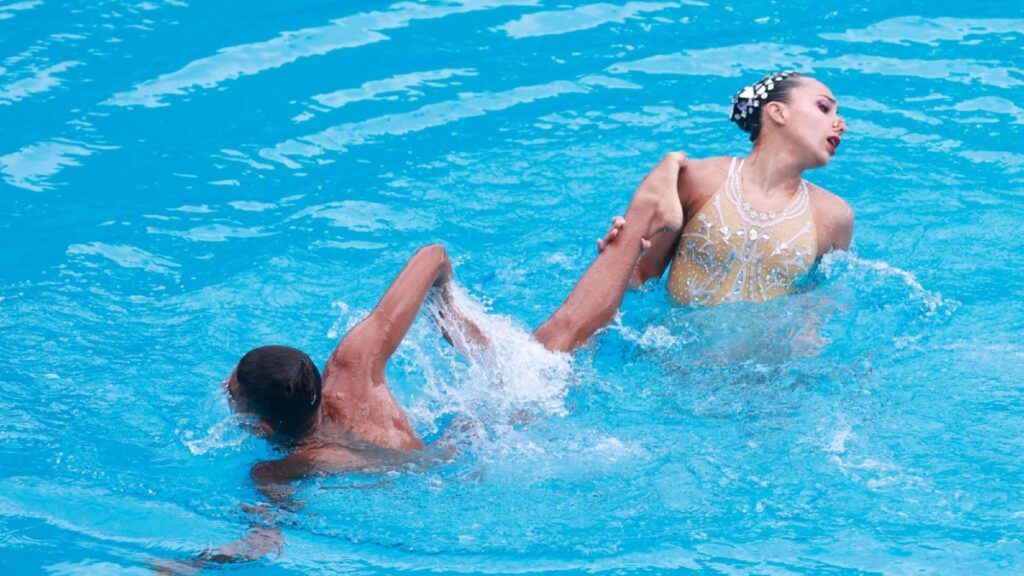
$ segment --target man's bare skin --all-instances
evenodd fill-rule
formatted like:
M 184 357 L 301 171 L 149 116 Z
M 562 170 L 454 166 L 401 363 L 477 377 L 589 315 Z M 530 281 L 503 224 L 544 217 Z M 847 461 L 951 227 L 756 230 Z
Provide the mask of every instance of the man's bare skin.
M 401 452 L 425 448 L 386 384 L 385 369 L 431 291 L 451 308 L 452 266 L 445 250 L 438 244 L 420 249 L 407 263 L 369 315 L 344 336 L 327 361 L 323 371 L 323 402 L 312 427 L 285 459 L 257 464 L 252 475 L 258 486 L 279 485 L 316 472 L 334 472 L 364 468 L 371 464 L 363 454 L 368 447 Z M 682 212 L 674 193 L 683 155 L 668 154 L 639 186 L 625 216 L 630 224 L 622 229 L 620 241 L 597 257 L 578 282 L 562 305 L 532 335 L 549 350 L 567 352 L 580 347 L 590 336 L 614 317 L 638 260 L 649 239 L 664 230 L 675 231 L 682 222 Z M 479 346 L 487 343 L 479 328 L 463 316 L 458 319 L 463 329 Z M 238 401 L 234 372 L 228 381 L 228 391 Z M 264 430 L 272 432 L 268 423 L 263 423 Z
M 408 461 L 425 448 L 386 384 L 385 368 L 428 297 L 439 298 L 474 346 L 487 346 L 486 336 L 460 312 L 452 300 L 452 265 L 443 246 L 432 244 L 417 251 L 395 278 L 372 311 L 343 337 L 324 365 L 322 377 L 322 399 L 309 427 L 288 441 L 288 454 L 282 459 L 257 463 L 250 472 L 256 487 L 275 505 L 287 504 L 293 490 L 292 481 L 311 475 L 366 470 L 395 462 Z M 533 332 L 534 339 L 551 351 L 568 352 L 577 348 L 614 317 L 643 251 L 664 231 L 677 231 L 682 224 L 683 212 L 677 197 L 677 180 L 686 156 L 669 152 L 637 188 L 626 214 L 628 225 L 619 226 L 617 241 L 599 254 L 558 309 Z M 167 571 L 182 572 L 207 564 L 254 560 L 281 546 L 279 529 L 271 521 L 253 527 L 245 539 L 202 555 L 186 564 L 165 565 Z M 237 377 L 237 366 L 225 384 L 236 412 L 252 411 Z M 270 437 L 278 435 L 272 423 L 264 419 L 256 426 L 260 434 Z

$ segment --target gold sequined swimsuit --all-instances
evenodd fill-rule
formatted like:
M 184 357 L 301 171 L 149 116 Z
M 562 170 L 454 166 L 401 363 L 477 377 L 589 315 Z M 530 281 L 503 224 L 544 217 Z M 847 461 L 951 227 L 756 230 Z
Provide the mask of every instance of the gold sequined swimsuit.
M 742 198 L 742 184 L 740 178 L 743 162 L 733 157 L 726 181 L 685 225 L 671 269 L 667 286 L 670 296 L 679 304 L 711 305 L 739 300 L 760 302 L 793 292 L 799 279 L 811 269 L 817 256 L 817 241 L 814 221 L 809 205 L 809 194 L 806 183 L 802 180 L 792 201 L 779 212 L 765 212 L 754 209 Z

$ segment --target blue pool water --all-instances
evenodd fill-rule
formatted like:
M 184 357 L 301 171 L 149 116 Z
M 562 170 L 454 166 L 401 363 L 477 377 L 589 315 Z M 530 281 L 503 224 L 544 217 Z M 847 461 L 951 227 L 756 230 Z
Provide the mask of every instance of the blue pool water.
M 5 0 L 0 6 L 0 415 L 0 572 L 7 574 L 147 574 L 153 558 L 181 558 L 242 536 L 249 521 L 238 505 L 258 501 L 247 471 L 274 451 L 238 429 L 219 386 L 240 354 L 267 342 L 300 346 L 321 362 L 420 244 L 445 242 L 468 298 L 493 314 L 487 325 L 500 349 L 495 359 L 470 361 L 451 353 L 428 320 L 418 322 L 390 367 L 389 379 L 420 434 L 436 440 L 453 419 L 465 423 L 454 459 L 432 468 L 313 479 L 299 485 L 305 508 L 285 520 L 283 554 L 236 570 L 244 574 L 491 573 L 600 574 L 1015 573 L 1024 561 L 1024 262 L 1021 223 L 1024 219 L 1024 11 L 1017 2 L 962 3 L 463 0 L 459 2 L 246 2 Z M 745 153 L 749 143 L 726 119 L 728 100 L 743 84 L 781 67 L 810 72 L 834 90 L 851 129 L 832 165 L 808 176 L 848 200 L 857 213 L 854 251 L 822 262 L 809 292 L 760 305 L 673 308 L 659 285 L 627 295 L 620 319 L 572 359 L 539 353 L 524 335 L 559 303 L 595 253 L 593 242 L 663 151 L 681 149 L 696 157 Z

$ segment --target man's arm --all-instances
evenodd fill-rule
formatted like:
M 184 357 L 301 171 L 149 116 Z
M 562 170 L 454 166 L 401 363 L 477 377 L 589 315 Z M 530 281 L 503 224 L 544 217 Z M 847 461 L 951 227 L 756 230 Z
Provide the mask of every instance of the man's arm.
M 449 280 L 435 290 L 437 304 L 435 308 L 435 323 L 448 343 L 467 356 L 471 354 L 474 347 L 485 348 L 489 346 L 489 341 L 480 328 L 465 313 L 458 305 L 455 300 L 453 281 Z
M 609 322 L 618 309 L 642 252 L 649 246 L 649 241 L 669 230 L 672 237 L 677 236 L 676 231 L 682 226 L 683 214 L 676 192 L 678 178 L 686 157 L 680 153 L 669 153 L 638 187 L 628 208 L 619 238 L 603 249 L 584 273 L 560 307 L 534 332 L 534 338 L 549 350 L 570 351 L 580 346 L 597 330 Z
M 365 469 L 369 463 L 354 452 L 339 447 L 302 450 L 278 460 L 259 462 L 251 468 L 250 476 L 256 487 L 266 500 L 262 504 L 242 507 L 251 517 L 250 524 L 245 536 L 238 540 L 212 549 L 208 549 L 187 560 L 181 561 L 158 560 L 152 563 L 157 574 L 181 576 L 195 574 L 210 566 L 243 563 L 257 561 L 273 553 L 281 554 L 284 544 L 278 519 L 280 513 L 293 512 L 302 508 L 304 504 L 293 499 L 295 490 L 294 481 L 321 472 L 336 473 Z
M 196 574 L 211 566 L 217 565 L 236 564 L 257 561 L 274 552 L 279 555 L 283 549 L 283 539 L 280 527 L 276 522 L 276 510 L 264 505 L 255 507 L 241 506 L 245 511 L 253 516 L 246 535 L 241 539 L 213 549 L 209 548 L 187 560 L 152 560 L 151 565 L 155 573 L 164 576 L 184 576 Z
M 451 281 L 452 268 L 445 250 L 442 245 L 429 245 L 417 251 L 394 280 L 369 315 L 353 328 L 341 341 L 328 360 L 328 365 L 349 370 L 358 367 L 360 371 L 369 370 L 371 374 L 382 374 L 385 366 L 412 325 L 431 288 L 443 286 Z
M 661 277 L 673 258 L 680 237 L 681 231 L 674 234 L 661 234 L 652 239 L 649 247 L 638 263 L 630 282 L 631 287 L 639 287 L 651 279 Z

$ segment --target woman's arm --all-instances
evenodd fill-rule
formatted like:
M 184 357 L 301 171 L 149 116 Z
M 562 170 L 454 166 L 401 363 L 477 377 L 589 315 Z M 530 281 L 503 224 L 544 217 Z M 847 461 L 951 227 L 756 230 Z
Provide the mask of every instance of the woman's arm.
M 814 184 L 811 205 L 817 229 L 818 241 L 818 258 L 833 250 L 848 250 L 851 244 L 854 224 L 854 213 L 848 203 L 838 196 Z
M 707 195 L 708 180 L 718 177 L 718 169 L 717 164 L 704 160 L 691 160 L 681 153 L 683 157 L 680 163 L 680 170 L 676 183 L 676 192 L 685 217 L 699 198 Z M 683 229 L 671 234 L 659 234 L 650 239 L 650 243 L 635 270 L 631 282 L 631 287 L 637 287 L 651 279 L 661 277 L 671 262 Z M 609 231 L 604 238 L 598 241 L 599 252 L 618 236 L 618 229 L 627 224 L 620 218 L 615 218 Z
M 638 263 L 631 281 L 631 287 L 639 287 L 652 278 L 660 278 L 671 261 L 682 232 L 681 229 L 673 234 L 660 234 L 651 241 L 649 247 Z
M 851 207 L 843 201 L 843 206 L 837 210 L 836 216 L 837 220 L 834 232 L 833 249 L 840 250 L 849 250 L 852 240 L 854 221 L 854 215 Z

